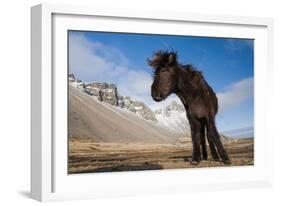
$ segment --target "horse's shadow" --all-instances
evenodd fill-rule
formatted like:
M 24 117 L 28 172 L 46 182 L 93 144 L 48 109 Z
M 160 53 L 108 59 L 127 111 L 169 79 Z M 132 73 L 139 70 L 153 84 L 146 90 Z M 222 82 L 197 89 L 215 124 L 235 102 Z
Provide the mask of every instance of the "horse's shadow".
M 190 162 L 192 160 L 192 156 L 185 156 L 184 158 L 183 156 L 184 162 Z

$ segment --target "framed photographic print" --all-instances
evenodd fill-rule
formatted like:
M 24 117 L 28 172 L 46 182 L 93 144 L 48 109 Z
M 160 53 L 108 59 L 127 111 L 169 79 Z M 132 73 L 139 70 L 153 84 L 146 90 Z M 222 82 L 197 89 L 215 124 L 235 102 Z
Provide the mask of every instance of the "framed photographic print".
M 50 4 L 43 4 L 31 8 L 32 68 L 32 110 L 31 193 L 33 198 L 41 201 L 119 196 L 123 195 L 195 191 L 252 187 L 264 187 L 272 185 L 272 143 L 273 139 L 267 125 L 270 96 L 266 89 L 271 87 L 272 69 L 272 20 L 265 18 L 202 15 L 183 13 L 166 13 L 67 6 Z

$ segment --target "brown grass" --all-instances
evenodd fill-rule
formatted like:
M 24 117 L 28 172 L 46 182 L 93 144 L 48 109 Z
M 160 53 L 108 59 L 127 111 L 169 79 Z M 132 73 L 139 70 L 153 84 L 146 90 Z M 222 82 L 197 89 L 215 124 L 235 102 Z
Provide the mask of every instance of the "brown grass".
M 109 143 L 97 142 L 91 139 L 77 138 L 71 138 L 69 142 L 69 174 L 78 173 L 103 172 L 126 171 L 147 170 L 164 169 L 189 168 L 233 166 L 254 165 L 254 143 L 252 139 L 246 140 L 231 141 L 225 144 L 226 149 L 228 152 L 232 162 L 232 165 L 225 165 L 221 162 L 212 161 L 209 153 L 209 160 L 202 161 L 196 166 L 190 164 L 190 161 L 192 152 L 192 148 L 190 144 L 183 145 L 161 144 L 127 143 Z

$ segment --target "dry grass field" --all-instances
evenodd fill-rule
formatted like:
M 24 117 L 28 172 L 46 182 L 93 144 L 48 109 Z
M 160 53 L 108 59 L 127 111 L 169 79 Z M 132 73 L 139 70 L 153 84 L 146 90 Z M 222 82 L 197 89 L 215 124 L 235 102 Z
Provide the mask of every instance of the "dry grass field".
M 209 160 L 201 161 L 199 165 L 195 166 L 190 163 L 192 149 L 190 144 L 183 145 L 163 144 L 125 143 L 111 143 L 97 142 L 91 139 L 77 138 L 71 138 L 69 141 L 69 174 L 80 173 L 108 172 L 123 171 L 150 170 L 185 168 L 214 167 L 231 166 L 254 165 L 254 139 L 230 141 L 224 144 L 228 152 L 232 162 L 230 165 L 225 165 L 221 162 L 212 161 L 209 153 Z

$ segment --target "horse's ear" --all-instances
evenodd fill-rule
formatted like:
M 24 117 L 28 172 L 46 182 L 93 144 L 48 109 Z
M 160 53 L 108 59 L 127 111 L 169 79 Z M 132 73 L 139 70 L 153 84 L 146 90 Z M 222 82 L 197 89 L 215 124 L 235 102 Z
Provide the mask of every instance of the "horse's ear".
M 177 60 L 177 55 L 173 53 L 172 52 L 169 56 L 168 61 L 169 66 L 170 64 L 174 64 Z
M 147 58 L 147 61 L 148 65 L 154 68 L 155 66 L 155 61 L 151 60 L 152 59 Z

